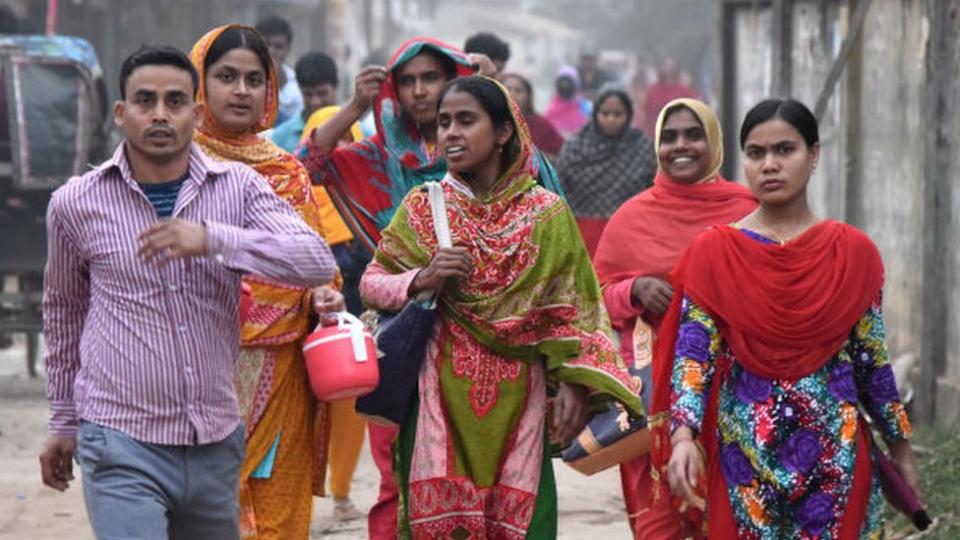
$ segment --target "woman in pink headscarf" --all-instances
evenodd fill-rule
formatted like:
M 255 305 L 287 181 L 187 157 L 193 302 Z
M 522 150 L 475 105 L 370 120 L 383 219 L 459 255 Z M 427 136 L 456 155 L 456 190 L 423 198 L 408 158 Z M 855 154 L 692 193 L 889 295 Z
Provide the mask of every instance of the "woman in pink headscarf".
M 589 120 L 592 108 L 591 103 L 581 95 L 579 89 L 580 85 L 578 72 L 574 67 L 566 65 L 559 68 L 556 80 L 556 93 L 545 111 L 544 116 L 565 139 L 582 128 Z

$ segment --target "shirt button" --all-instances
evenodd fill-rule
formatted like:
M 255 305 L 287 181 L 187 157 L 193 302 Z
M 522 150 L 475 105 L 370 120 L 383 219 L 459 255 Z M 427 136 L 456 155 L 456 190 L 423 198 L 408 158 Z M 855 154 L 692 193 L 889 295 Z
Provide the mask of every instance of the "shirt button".
M 170 284 L 169 286 L 169 290 L 175 292 L 178 290 L 178 286 L 175 284 Z
M 216 262 L 222 264 L 224 261 L 224 256 L 221 254 L 219 253 L 215 255 L 214 258 Z
M 185 325 L 180 325 L 179 324 L 178 329 L 181 333 L 183 333 L 187 332 L 187 326 Z
M 191 374 L 193 370 L 192 369 L 190 366 L 186 366 L 185 368 L 185 372 L 188 374 Z

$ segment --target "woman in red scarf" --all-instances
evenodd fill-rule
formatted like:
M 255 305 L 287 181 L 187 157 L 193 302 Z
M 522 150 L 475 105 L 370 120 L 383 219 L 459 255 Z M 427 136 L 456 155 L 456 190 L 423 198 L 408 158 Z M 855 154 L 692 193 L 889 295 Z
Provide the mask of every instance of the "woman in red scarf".
M 600 239 L 594 263 L 604 289 L 604 297 L 613 325 L 620 333 L 621 353 L 634 375 L 643 381 L 642 400 L 649 405 L 651 395 L 651 366 L 653 337 L 671 300 L 672 291 L 667 279 L 677 260 L 693 238 L 711 226 L 734 222 L 756 208 L 756 200 L 745 187 L 719 177 L 723 156 L 722 133 L 715 114 L 703 103 L 688 98 L 670 102 L 661 112 L 656 131 L 656 150 L 659 168 L 652 187 L 628 200 L 611 218 Z M 676 538 L 681 536 L 680 520 L 668 502 L 647 509 L 645 503 L 651 492 L 649 454 L 621 465 L 622 484 L 631 527 L 637 538 Z
M 860 417 L 860 406 L 870 415 L 889 445 L 895 465 L 915 490 L 918 482 L 909 437 L 911 428 L 899 396 L 885 347 L 880 301 L 883 273 L 881 257 L 869 238 L 851 226 L 816 217 L 809 208 L 805 191 L 820 154 L 816 120 L 807 108 L 794 100 L 766 100 L 748 112 L 741 133 L 746 177 L 761 207 L 733 226 L 718 226 L 699 236 L 680 260 L 673 274 L 675 296 L 662 326 L 655 354 L 655 388 L 651 420 L 656 498 L 667 499 L 666 484 L 690 506 L 705 509 L 706 518 L 698 523 L 710 538 L 873 538 L 882 533 L 882 500 L 878 479 L 872 472 L 868 428 Z

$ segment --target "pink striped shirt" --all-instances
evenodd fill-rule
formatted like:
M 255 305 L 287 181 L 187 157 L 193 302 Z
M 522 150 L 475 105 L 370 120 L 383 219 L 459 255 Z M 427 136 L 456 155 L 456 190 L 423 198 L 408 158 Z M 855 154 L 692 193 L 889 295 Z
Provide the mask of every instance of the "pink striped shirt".
M 139 233 L 159 220 L 155 210 L 134 180 L 121 143 L 112 158 L 85 175 L 74 178 L 53 193 L 47 213 L 48 251 L 43 308 L 46 344 L 47 396 L 51 406 L 49 429 L 52 435 L 74 436 L 79 418 L 119 430 L 142 442 L 172 445 L 204 444 L 225 439 L 241 421 L 233 382 L 239 348 L 238 304 L 242 274 L 250 273 L 297 286 L 318 286 L 334 278 L 335 261 L 324 240 L 314 233 L 288 204 L 274 194 L 267 182 L 246 164 L 213 162 L 194 144 L 189 161 L 189 176 L 181 189 L 172 217 L 206 224 L 208 256 L 174 260 L 164 266 L 144 263 L 137 256 Z

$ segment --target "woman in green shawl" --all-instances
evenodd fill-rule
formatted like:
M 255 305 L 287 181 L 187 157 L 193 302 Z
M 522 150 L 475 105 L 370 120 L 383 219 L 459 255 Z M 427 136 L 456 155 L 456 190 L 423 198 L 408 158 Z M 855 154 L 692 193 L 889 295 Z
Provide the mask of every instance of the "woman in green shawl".
M 597 279 L 569 208 L 558 196 L 537 185 L 533 177 L 534 149 L 521 112 L 504 87 L 489 78 L 465 77 L 449 82 L 440 97 L 437 140 L 449 170 L 442 183 L 454 248 L 438 248 L 426 189 L 415 189 L 406 196 L 379 243 L 377 252 L 361 283 L 361 293 L 368 306 L 385 311 L 399 310 L 410 298 L 438 293 L 438 320 L 419 373 L 419 406 L 404 424 L 394 452 L 402 500 L 399 521 L 401 536 L 417 538 L 555 538 L 557 511 L 546 414 L 547 386 L 558 388 L 553 417 L 555 437 L 566 443 L 584 428 L 590 407 L 614 399 L 635 415 L 643 414 L 638 389 L 616 351 Z

